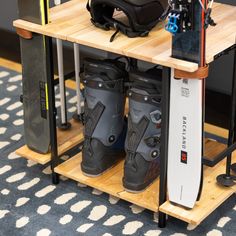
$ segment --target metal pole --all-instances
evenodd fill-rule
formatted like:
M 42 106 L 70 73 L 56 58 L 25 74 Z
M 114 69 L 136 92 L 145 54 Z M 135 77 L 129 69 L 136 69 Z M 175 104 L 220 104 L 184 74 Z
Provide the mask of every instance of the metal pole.
M 77 106 L 77 110 L 76 114 L 73 115 L 73 118 L 77 121 L 83 121 L 81 105 L 81 97 L 80 82 L 80 51 L 79 44 L 75 43 L 74 44 L 74 55 L 75 69 L 76 87 Z
M 169 124 L 169 120 L 170 98 L 170 86 L 171 72 L 170 68 L 166 67 L 163 67 L 162 82 L 162 116 L 161 137 L 161 146 L 160 167 L 160 175 L 159 196 L 159 206 L 160 206 L 166 201 L 167 197 L 167 172 L 168 154 Z M 163 229 L 166 225 L 166 214 L 159 211 L 159 227 Z
M 56 39 L 57 47 L 57 54 L 58 64 L 59 82 L 60 93 L 61 111 L 61 124 L 65 124 L 67 123 L 66 110 L 65 93 L 65 89 L 64 74 L 63 57 L 63 49 L 62 40 L 60 39 Z
M 234 48 L 234 57 L 233 72 L 233 82 L 234 80 L 236 84 L 236 48 Z M 236 138 L 236 120 L 234 122 L 234 143 L 236 140 L 235 140 Z M 235 163 L 231 165 L 231 169 L 236 173 L 236 163 Z M 236 115 L 235 114 L 235 119 L 236 119 Z
M 236 49 L 234 52 L 234 67 L 232 84 L 231 101 L 230 123 L 228 139 L 228 147 L 232 145 L 235 141 L 236 135 L 235 131 L 236 129 L 235 122 L 236 124 L 236 65 L 235 67 L 236 61 Z M 228 187 L 232 186 L 236 184 L 235 179 L 236 181 L 235 176 L 232 176 L 230 172 L 231 170 L 232 157 L 232 153 L 231 153 L 227 156 L 226 165 L 226 173 L 218 176 L 217 178 L 217 182 L 222 185 Z
M 64 72 L 63 53 L 63 44 L 61 39 L 56 39 L 57 47 L 57 53 L 58 65 L 59 81 L 60 97 L 61 107 L 60 105 L 61 111 L 61 124 L 58 125 L 58 127 L 62 130 L 66 130 L 70 128 L 71 127 L 70 123 L 67 122 L 66 102 L 65 85 Z M 56 5 L 60 5 L 62 1 L 58 0 L 54 0 L 54 4 Z
M 52 176 L 52 180 L 53 184 L 58 184 L 59 182 L 59 176 L 58 174 L 54 172 L 54 168 L 58 165 L 59 161 L 58 152 L 57 138 L 56 121 L 56 115 L 55 100 L 54 81 L 53 60 L 52 40 L 53 39 L 45 35 L 45 41 L 46 47 L 45 45 L 46 52 L 47 58 L 46 56 L 47 76 L 48 97 L 49 119 L 50 136 L 51 148 L 51 162 Z M 45 11 L 46 17 L 46 25 L 48 22 L 48 15 L 47 17 L 48 10 L 46 6 L 47 6 L 47 2 L 48 1 L 44 0 Z

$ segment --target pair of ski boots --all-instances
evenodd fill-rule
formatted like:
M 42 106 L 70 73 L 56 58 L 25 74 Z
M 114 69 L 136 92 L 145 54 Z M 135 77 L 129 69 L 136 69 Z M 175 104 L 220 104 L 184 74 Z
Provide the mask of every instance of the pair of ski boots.
M 142 191 L 154 181 L 159 176 L 160 137 L 161 129 L 160 130 L 161 116 L 160 108 L 161 98 L 161 83 L 159 79 L 161 78 L 161 71 L 157 69 L 153 69 L 146 72 L 141 72 L 135 71 L 128 74 L 126 70 L 126 64 L 117 60 L 104 60 L 86 59 L 84 63 L 84 68 L 83 81 L 85 88 L 85 126 L 84 133 L 85 139 L 82 154 L 82 159 L 81 168 L 84 174 L 88 176 L 98 176 L 113 166 L 120 160 L 125 157 L 123 185 L 126 190 L 132 192 L 138 192 Z M 128 124 L 125 115 L 125 109 L 126 93 L 128 94 L 129 106 Z M 125 88 L 128 83 L 129 89 Z

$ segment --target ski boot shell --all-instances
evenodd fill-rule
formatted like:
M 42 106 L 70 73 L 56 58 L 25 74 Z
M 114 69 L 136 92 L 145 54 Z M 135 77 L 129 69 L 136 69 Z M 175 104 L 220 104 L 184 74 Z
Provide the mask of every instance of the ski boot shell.
M 130 192 L 138 192 L 142 191 L 154 181 L 159 176 L 160 160 L 160 138 L 161 130 L 160 126 L 161 122 L 161 71 L 158 69 L 153 69 L 146 72 L 134 72 L 130 73 L 131 88 L 128 90 L 129 104 L 128 129 L 125 145 L 126 157 L 124 168 L 123 187 Z
M 84 63 L 84 76 L 83 81 L 85 88 L 85 126 L 84 133 L 85 139 L 82 154 L 82 159 L 81 168 L 84 174 L 88 176 L 96 176 L 100 175 L 105 171 L 109 169 L 118 161 L 125 156 L 124 143 L 126 132 L 126 126 L 124 118 L 125 98 L 124 81 L 127 77 L 127 73 L 125 69 L 125 64 L 116 60 L 103 60 L 86 59 Z

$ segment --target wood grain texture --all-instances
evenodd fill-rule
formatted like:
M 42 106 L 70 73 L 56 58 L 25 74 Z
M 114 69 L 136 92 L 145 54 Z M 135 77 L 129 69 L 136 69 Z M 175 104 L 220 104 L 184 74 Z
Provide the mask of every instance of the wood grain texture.
M 80 153 L 55 168 L 55 172 L 74 180 L 92 187 L 107 193 L 124 200 L 129 201 L 137 205 L 145 208 L 155 212 L 158 210 L 158 195 L 157 191 L 159 184 L 159 180 L 157 180 L 149 187 L 143 192 L 138 194 L 129 193 L 125 191 L 124 187 L 122 185 L 122 181 L 124 161 L 120 162 L 111 169 L 102 175 L 95 178 L 88 177 L 83 174 L 80 166 L 82 158 L 82 154 Z
M 82 154 L 80 153 L 56 167 L 55 171 L 60 174 L 74 180 L 102 191 L 150 210 L 156 212 L 158 211 L 159 183 L 159 179 L 158 179 L 142 193 L 134 194 L 126 192 L 122 185 L 123 167 L 125 161 L 122 161 L 99 177 L 93 178 L 83 175 L 80 165 L 82 158 Z M 217 175 L 223 173 L 225 168 L 225 161 L 223 161 L 213 168 L 207 167 L 204 168 L 204 181 L 202 197 L 193 210 L 187 210 L 180 207 L 174 206 L 167 202 L 160 207 L 161 211 L 192 224 L 198 224 L 231 195 L 235 192 L 231 189 L 224 188 L 217 185 L 215 179 Z M 210 156 L 216 155 L 222 147 L 221 144 L 212 141 L 206 140 L 206 155 Z
M 160 206 L 159 210 L 169 215 L 194 225 L 198 225 L 209 215 L 219 206 L 232 195 L 234 194 L 236 189 L 219 186 L 216 182 L 216 177 L 220 174 L 225 173 L 225 160 L 220 162 L 220 163 L 213 167 L 204 167 L 204 176 L 203 189 L 200 201 L 198 201 L 193 209 L 189 210 L 179 206 L 171 204 L 169 201 L 166 202 Z M 236 162 L 236 156 L 234 152 L 233 158 L 233 162 Z M 216 149 L 217 151 L 217 145 L 215 145 Z
M 58 146 L 58 154 L 61 155 L 70 149 L 77 145 L 83 141 L 83 127 L 80 123 L 74 121 L 74 120 L 70 120 L 72 126 L 70 130 L 62 131 L 58 129 L 57 128 Z M 40 164 L 45 164 L 51 161 L 51 155 L 50 153 L 46 154 L 40 154 L 31 150 L 25 145 L 17 150 L 16 149 L 16 154 L 27 159 L 28 159 L 32 160 Z
M 216 126 L 208 123 L 205 123 L 204 128 L 205 131 L 209 133 L 215 134 L 216 135 L 227 139 L 228 137 L 228 133 L 230 132 L 226 129 L 219 127 Z
M 22 73 L 22 67 L 20 63 L 17 63 L 10 60 L 8 60 L 4 58 L 1 58 L 0 56 L 0 66 L 7 68 L 11 70 L 13 70 L 17 72 Z
M 90 16 L 85 7 L 87 2 L 86 0 L 72 0 L 59 6 L 55 7 L 50 10 L 50 23 L 44 26 L 42 26 L 21 20 L 14 21 L 14 26 L 38 33 L 88 46 L 131 57 L 150 62 L 190 72 L 196 71 L 198 67 L 196 63 L 187 62 L 182 60 L 175 59 L 170 57 L 171 53 L 171 35 L 164 30 L 164 22 L 157 25 L 150 33 L 149 37 L 139 38 L 129 38 L 119 33 L 113 43 L 108 42 L 114 31 L 104 31 L 93 26 L 90 20 Z M 214 60 L 214 56 L 226 49 L 235 44 L 236 28 L 236 7 L 218 3 L 214 3 L 212 15 L 217 23 L 217 27 L 210 27 L 207 31 L 206 60 L 208 64 Z

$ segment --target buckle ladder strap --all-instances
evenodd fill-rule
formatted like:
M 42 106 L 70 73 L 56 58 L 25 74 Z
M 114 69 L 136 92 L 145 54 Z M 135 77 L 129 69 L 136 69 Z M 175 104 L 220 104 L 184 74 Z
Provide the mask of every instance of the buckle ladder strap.
M 85 120 L 85 125 L 86 127 L 85 132 L 85 136 L 87 137 L 91 137 L 96 127 L 99 120 L 105 109 L 105 106 L 100 102 L 99 101 L 93 109 L 90 109 L 86 107 Z M 87 107 L 87 104 L 86 105 Z
M 128 137 L 129 139 L 127 141 L 127 151 L 130 157 L 134 157 L 136 151 L 142 139 L 149 124 L 149 122 L 148 118 L 144 116 L 139 122 L 139 123 L 136 124 L 132 122 L 131 117 L 129 119 L 129 126 Z
M 105 109 L 105 106 L 100 102 L 99 101 L 93 109 L 89 109 L 86 103 L 85 107 L 86 105 L 85 112 L 86 110 L 85 117 L 85 136 L 84 147 L 87 151 L 90 156 L 94 155 L 93 154 L 93 151 L 91 145 L 92 135 Z

